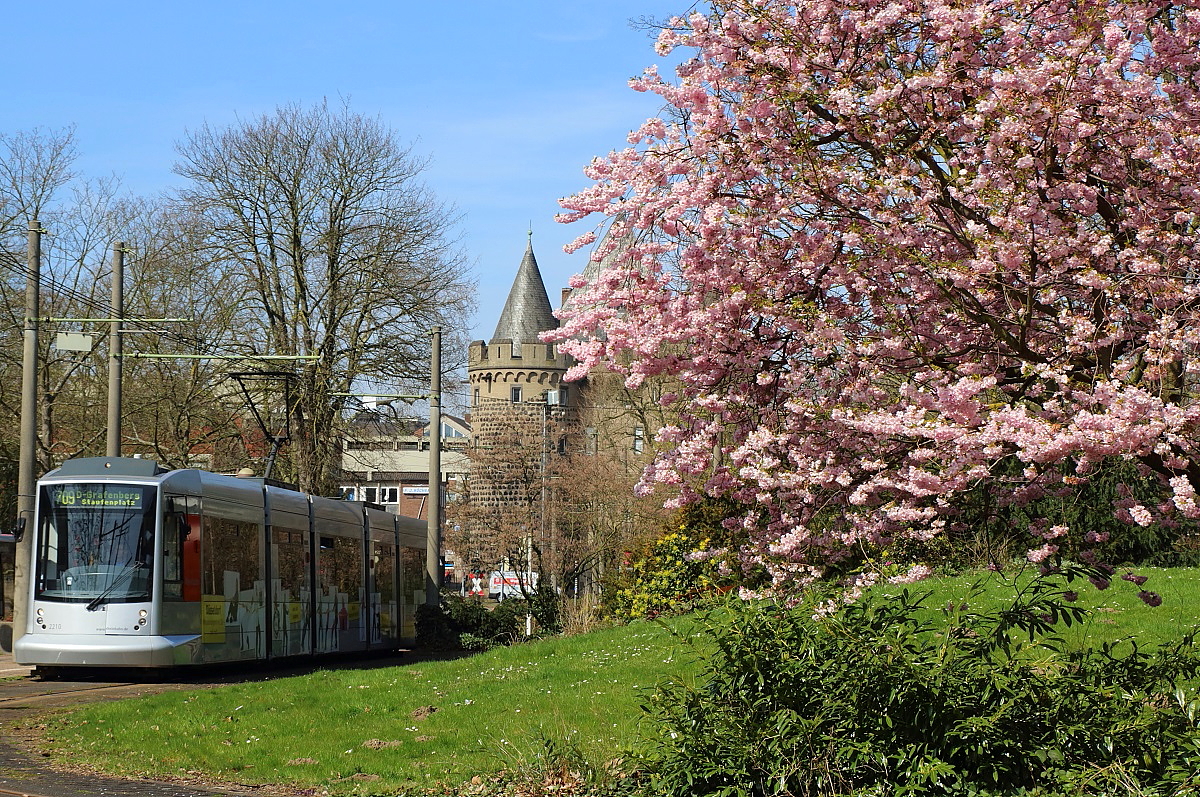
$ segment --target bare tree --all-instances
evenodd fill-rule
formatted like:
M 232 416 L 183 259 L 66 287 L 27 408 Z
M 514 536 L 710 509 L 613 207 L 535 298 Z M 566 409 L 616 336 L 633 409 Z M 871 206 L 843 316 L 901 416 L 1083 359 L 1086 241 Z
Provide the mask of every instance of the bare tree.
M 106 364 L 98 335 L 91 353 L 61 351 L 52 344 L 54 331 L 81 331 L 81 322 L 67 320 L 108 315 L 109 309 L 109 255 L 112 242 L 128 224 L 135 205 L 121 195 L 118 183 L 112 179 L 84 180 L 72 171 L 75 155 L 71 131 L 36 131 L 0 136 L 0 222 L 3 226 L 3 264 L 6 268 L 2 308 L 11 329 L 24 327 L 25 242 L 29 222 L 37 220 L 45 232 L 40 285 L 42 318 L 58 319 L 43 326 L 38 355 L 39 425 L 37 459 L 42 472 L 69 457 L 94 450 L 104 439 Z M 0 369 L 10 375 L 0 380 L 0 411 L 15 419 L 19 413 L 19 377 L 22 353 L 19 345 L 0 347 Z
M 255 120 L 218 130 L 204 126 L 181 143 L 175 172 L 191 181 L 178 195 L 179 206 L 203 221 L 202 250 L 223 277 L 222 288 L 240 298 L 235 323 L 242 336 L 239 350 L 249 354 L 298 355 L 315 358 L 293 366 L 293 400 L 288 408 L 293 438 L 289 467 L 302 488 L 323 491 L 336 487 L 340 463 L 337 429 L 348 391 L 383 392 L 427 384 L 429 331 L 434 324 L 458 331 L 471 306 L 473 288 L 450 234 L 455 218 L 418 179 L 425 165 L 380 121 L 322 104 L 306 109 L 291 104 Z
M 528 555 L 541 555 L 546 524 L 546 495 L 550 481 L 547 459 L 547 420 L 542 406 L 529 404 L 509 405 L 505 402 L 496 402 L 496 407 L 488 413 L 478 406 L 472 418 L 474 432 L 469 451 L 471 474 L 446 510 L 450 525 L 446 541 L 466 570 L 480 572 L 506 568 L 525 570 Z
M 3 310 L 7 327 L 16 331 L 24 329 L 24 295 L 26 280 L 26 239 L 29 222 L 43 217 L 53 205 L 55 197 L 75 176 L 73 168 L 76 155 L 72 131 L 36 130 L 0 135 L 0 264 L 3 268 Z M 11 447 L 15 463 L 17 417 L 19 413 L 22 345 L 20 333 L 0 338 L 0 412 L 14 421 L 0 425 L 6 435 L 4 449 Z
M 529 564 L 539 575 L 538 591 L 544 588 L 570 595 L 597 586 L 604 573 L 635 541 L 660 531 L 662 514 L 661 503 L 635 495 L 633 487 L 650 455 L 649 447 L 635 451 L 636 431 L 645 427 L 640 415 L 626 405 L 612 402 L 613 386 L 605 384 L 604 403 L 568 410 L 533 402 L 514 404 L 497 400 L 482 403 L 473 408 L 470 476 L 448 508 L 447 544 L 466 571 L 486 571 L 505 567 L 522 572 Z
M 235 321 L 240 299 L 223 288 L 223 274 L 200 251 L 204 243 L 202 220 L 159 202 L 142 202 L 127 236 L 126 269 L 126 359 L 124 365 L 127 400 L 123 411 L 124 444 L 127 451 L 143 453 L 170 467 L 205 467 L 215 470 L 236 470 L 250 458 L 246 445 L 258 435 L 235 383 L 227 378 L 228 362 L 218 359 L 200 359 L 203 355 L 231 350 L 240 336 Z M 154 318 L 187 319 L 179 323 L 146 321 Z

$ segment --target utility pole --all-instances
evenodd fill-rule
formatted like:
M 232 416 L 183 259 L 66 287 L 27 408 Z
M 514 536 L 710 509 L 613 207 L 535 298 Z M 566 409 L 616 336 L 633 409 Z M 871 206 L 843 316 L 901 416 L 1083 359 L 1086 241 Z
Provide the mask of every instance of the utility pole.
M 123 320 L 123 279 L 125 246 L 124 242 L 115 242 L 112 251 L 112 283 L 111 316 L 109 342 L 109 369 L 107 443 L 106 456 L 118 458 L 121 454 L 122 373 L 122 338 L 121 327 Z
M 31 220 L 28 226 L 27 249 L 27 274 L 20 423 L 17 522 L 24 522 L 26 532 L 17 544 L 14 566 L 14 609 L 13 642 L 25 634 L 28 621 L 31 549 L 34 536 L 34 520 L 37 450 L 37 381 L 39 341 L 41 244 L 42 229 L 39 220 Z
M 440 590 L 444 572 L 441 560 L 441 545 L 442 539 L 441 516 L 442 501 L 441 452 L 441 326 L 433 326 L 432 333 L 430 415 L 429 432 L 430 438 L 429 493 L 426 564 L 426 605 L 435 606 L 440 605 Z

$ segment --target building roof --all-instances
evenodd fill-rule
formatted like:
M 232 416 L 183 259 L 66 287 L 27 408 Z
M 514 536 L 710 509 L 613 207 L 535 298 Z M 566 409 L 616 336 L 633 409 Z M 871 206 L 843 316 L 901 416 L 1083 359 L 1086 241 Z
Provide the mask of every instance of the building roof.
M 531 237 L 491 341 L 492 343 L 507 340 L 519 343 L 538 343 L 540 333 L 558 328 L 558 321 L 554 315 L 533 251 Z

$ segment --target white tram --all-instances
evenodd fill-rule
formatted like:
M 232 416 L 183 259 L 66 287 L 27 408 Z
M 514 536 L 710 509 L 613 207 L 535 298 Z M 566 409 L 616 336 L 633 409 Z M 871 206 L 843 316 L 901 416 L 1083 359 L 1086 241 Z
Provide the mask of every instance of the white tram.
M 149 459 L 85 458 L 68 461 L 39 480 L 31 568 L 31 588 L 27 627 L 13 648 L 16 662 L 50 670 L 71 667 L 169 667 L 396 648 L 415 637 L 415 609 L 424 600 L 426 524 L 357 502 L 311 496 L 262 482 L 189 469 L 168 471 Z

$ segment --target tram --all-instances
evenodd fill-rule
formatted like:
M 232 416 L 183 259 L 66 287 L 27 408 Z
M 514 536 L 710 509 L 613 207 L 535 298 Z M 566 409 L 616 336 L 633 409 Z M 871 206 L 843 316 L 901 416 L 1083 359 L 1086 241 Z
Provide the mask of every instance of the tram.
M 13 646 L 16 662 L 50 671 L 78 667 L 165 668 L 398 648 L 415 637 L 415 609 L 424 600 L 426 523 L 397 516 L 366 504 L 308 495 L 255 479 L 221 475 L 194 469 L 168 470 L 147 459 L 97 457 L 69 460 L 39 480 L 33 534 L 30 595 L 26 632 Z

